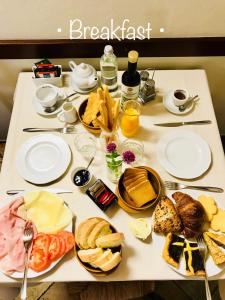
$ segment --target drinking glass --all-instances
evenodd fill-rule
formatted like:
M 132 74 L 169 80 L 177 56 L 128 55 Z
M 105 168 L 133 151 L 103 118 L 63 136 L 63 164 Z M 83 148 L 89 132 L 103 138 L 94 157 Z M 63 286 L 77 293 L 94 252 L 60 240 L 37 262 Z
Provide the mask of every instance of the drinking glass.
M 97 141 L 95 137 L 87 133 L 83 132 L 75 135 L 75 137 L 74 141 L 76 149 L 81 153 L 84 158 L 89 159 L 94 156 L 95 156 L 96 152 L 96 147 Z
M 136 166 L 140 164 L 143 161 L 144 147 L 143 143 L 140 141 L 138 141 L 130 139 L 127 139 L 122 143 L 121 148 L 121 152 L 123 153 L 127 151 L 132 151 L 135 156 L 135 161 L 129 164 L 132 166 Z
M 139 129 L 140 124 L 139 121 L 139 120 L 141 109 L 140 103 L 134 100 L 129 100 L 125 102 L 122 109 L 122 115 L 120 124 L 121 130 L 123 135 L 127 137 L 132 137 L 136 135 Z

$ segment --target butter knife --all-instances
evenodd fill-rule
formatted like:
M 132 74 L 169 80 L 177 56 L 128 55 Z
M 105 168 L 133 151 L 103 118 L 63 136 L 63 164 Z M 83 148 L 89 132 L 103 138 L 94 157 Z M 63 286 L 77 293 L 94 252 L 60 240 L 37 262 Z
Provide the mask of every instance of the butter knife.
M 69 193 L 73 193 L 73 191 L 61 188 L 43 188 L 42 190 L 50 192 L 57 194 Z M 25 191 L 25 189 L 19 189 L 17 190 L 7 190 L 6 193 L 8 195 L 15 195 Z
M 156 126 L 167 127 L 177 127 L 187 125 L 199 125 L 210 124 L 213 122 L 210 120 L 203 120 L 199 121 L 194 121 L 178 122 L 162 123 L 153 124 Z

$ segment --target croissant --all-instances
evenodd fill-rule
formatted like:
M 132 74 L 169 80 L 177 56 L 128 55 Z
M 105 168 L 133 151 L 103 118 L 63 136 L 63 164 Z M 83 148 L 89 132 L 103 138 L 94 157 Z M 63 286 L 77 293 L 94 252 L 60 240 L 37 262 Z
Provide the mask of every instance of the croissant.
M 175 192 L 172 196 L 174 199 L 176 203 L 175 207 L 180 218 L 182 222 L 184 229 L 182 233 L 187 238 L 195 237 L 199 232 L 203 223 L 205 215 L 204 209 L 200 202 L 197 201 L 187 194 L 180 192 Z

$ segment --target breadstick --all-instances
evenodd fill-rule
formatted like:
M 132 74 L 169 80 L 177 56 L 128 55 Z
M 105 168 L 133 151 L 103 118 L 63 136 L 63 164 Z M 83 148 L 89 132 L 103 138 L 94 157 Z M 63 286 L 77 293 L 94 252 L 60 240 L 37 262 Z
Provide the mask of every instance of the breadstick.
M 98 122 L 98 126 L 102 128 L 101 129 L 105 131 L 110 132 L 108 128 L 106 127 L 105 126 L 97 117 L 95 120 L 97 124 Z
M 108 90 L 108 88 L 109 87 L 105 86 L 104 87 L 105 100 L 108 113 L 108 127 L 111 131 L 112 130 L 113 122 L 112 105 L 113 107 L 112 102 L 112 100 Z
M 113 123 L 112 130 L 113 132 L 116 128 L 119 115 L 120 105 L 120 101 L 118 98 L 115 102 L 114 108 L 113 111 Z
M 103 121 L 103 124 L 106 125 L 104 126 L 108 128 L 108 114 L 106 106 L 102 100 L 100 101 L 100 105 L 99 107 L 100 113 L 102 117 Z

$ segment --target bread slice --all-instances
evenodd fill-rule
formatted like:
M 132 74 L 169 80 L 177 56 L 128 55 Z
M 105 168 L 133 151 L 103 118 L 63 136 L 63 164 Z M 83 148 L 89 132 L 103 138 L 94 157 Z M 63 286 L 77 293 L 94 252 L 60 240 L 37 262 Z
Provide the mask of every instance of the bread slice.
M 95 248 L 96 246 L 95 240 L 96 242 L 96 240 L 99 236 L 102 231 L 102 235 L 106 235 L 104 234 L 110 233 L 110 225 L 107 221 L 103 220 L 96 224 L 95 226 L 88 237 L 87 242 L 87 243 L 90 248 Z
M 213 233 L 209 232 L 205 232 L 204 231 L 203 236 L 213 260 L 217 265 L 221 264 L 225 262 L 225 255 L 224 253 L 216 243 L 212 238 L 211 240 L 211 234 L 214 235 Z
M 125 174 L 126 176 L 131 175 L 143 174 L 147 174 L 147 170 L 146 169 L 136 168 L 129 168 L 125 170 Z
M 98 268 L 102 265 L 103 265 L 109 261 L 112 257 L 113 255 L 111 249 L 107 249 L 99 258 L 91 263 L 92 266 L 96 268 Z
M 171 233 L 181 232 L 182 228 L 181 220 L 180 220 L 179 216 L 178 216 L 173 203 L 168 197 L 161 199 L 158 203 L 153 214 L 153 223 L 152 225 L 154 232 L 159 233 L 168 234 L 166 233 L 173 232 Z
M 107 271 L 108 271 L 114 268 L 119 264 L 121 260 L 121 256 L 119 252 L 115 252 L 117 253 L 114 253 L 110 260 L 100 266 L 101 269 L 106 272 Z
M 139 176 L 141 177 L 134 177 L 133 179 L 125 180 L 123 182 L 124 187 L 127 189 L 132 188 L 132 186 L 137 185 L 141 182 L 144 182 L 148 180 L 146 176 L 144 175 Z
M 90 234 L 93 229 L 101 220 L 97 218 L 94 218 L 86 220 L 80 224 L 77 230 L 76 235 L 76 239 L 78 246 L 82 249 L 88 249 L 89 247 L 87 240 Z
M 103 249 L 99 248 L 94 248 L 96 249 L 90 249 L 80 250 L 77 252 L 78 256 L 81 260 L 82 261 L 88 263 L 92 263 L 92 262 L 97 260 L 103 253 Z
M 147 175 L 145 174 L 139 174 L 141 175 L 129 176 L 131 177 L 126 176 L 123 178 L 123 182 L 124 186 L 136 181 L 136 180 L 141 179 L 145 180 L 147 179 Z
M 133 190 L 137 189 L 143 184 L 148 182 L 149 184 L 149 180 L 148 179 L 144 179 L 144 180 L 141 178 L 140 178 L 136 180 L 130 183 L 130 184 L 125 187 L 128 192 L 128 193 L 132 191 Z
M 121 245 L 121 244 L 124 240 L 124 234 L 122 233 L 114 233 L 110 234 L 100 237 L 96 240 L 96 243 L 97 247 L 104 248 L 108 248 L 117 247 Z
M 137 207 L 136 203 L 133 201 L 129 195 L 126 190 L 125 190 L 123 194 L 123 197 L 125 201 L 126 202 L 130 205 L 134 207 Z
M 141 207 L 142 206 L 148 202 L 154 200 L 157 196 L 153 187 L 149 181 L 147 180 L 144 182 L 142 182 L 137 185 L 133 184 L 135 185 L 128 189 L 127 190 L 127 191 L 129 195 L 136 204 L 137 207 Z

